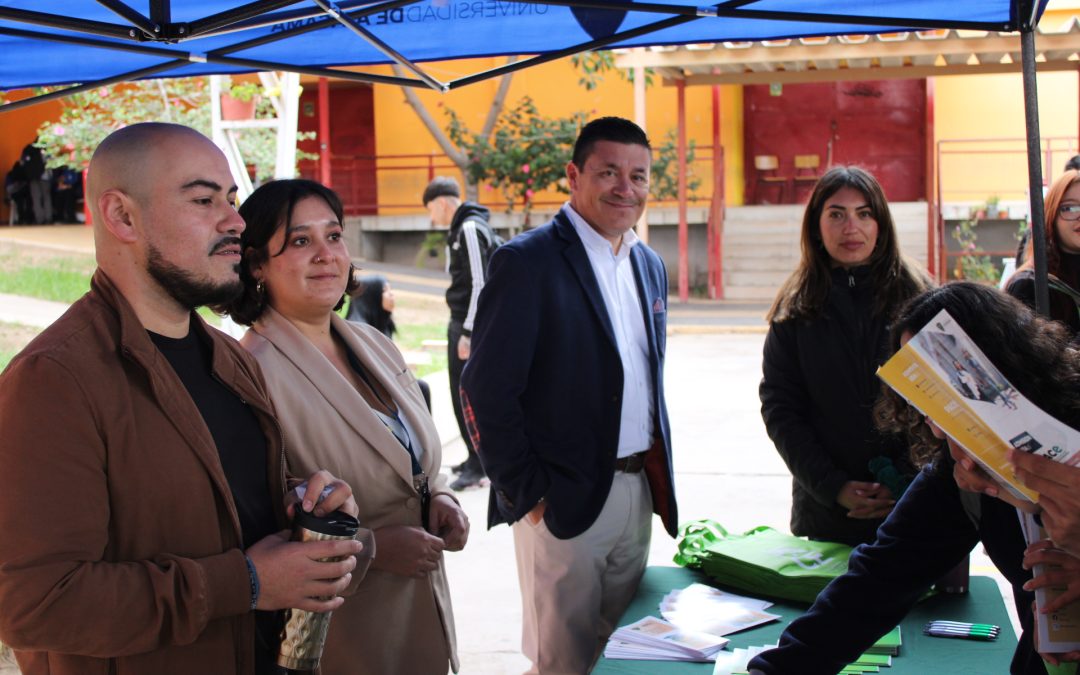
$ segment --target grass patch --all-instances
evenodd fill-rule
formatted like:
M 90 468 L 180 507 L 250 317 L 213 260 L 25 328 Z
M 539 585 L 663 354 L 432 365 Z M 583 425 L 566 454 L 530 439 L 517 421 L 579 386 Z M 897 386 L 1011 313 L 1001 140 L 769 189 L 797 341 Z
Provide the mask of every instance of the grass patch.
M 416 372 L 417 377 L 422 377 L 448 368 L 446 349 L 430 350 L 423 349 L 423 341 L 435 339 L 446 340 L 446 324 L 427 323 L 427 324 L 413 324 L 399 327 L 395 340 L 398 347 L 404 351 L 423 351 L 431 356 L 431 364 L 422 364 L 417 367 Z
M 90 279 L 96 264 L 91 256 L 35 257 L 28 259 L 13 252 L 0 253 L 0 292 L 40 299 L 60 302 L 73 303 L 90 289 Z

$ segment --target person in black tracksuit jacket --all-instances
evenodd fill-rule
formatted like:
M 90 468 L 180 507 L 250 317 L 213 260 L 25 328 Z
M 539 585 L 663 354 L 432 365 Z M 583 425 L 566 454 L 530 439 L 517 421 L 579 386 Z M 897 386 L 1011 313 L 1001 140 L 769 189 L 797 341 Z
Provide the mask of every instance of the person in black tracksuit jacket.
M 871 175 L 855 167 L 837 167 L 826 173 L 818 183 L 808 203 L 802 226 L 802 262 L 780 291 L 769 314 L 770 327 L 763 353 L 763 376 L 759 391 L 766 430 L 793 475 L 792 534 L 853 545 L 870 541 L 911 473 L 903 439 L 875 431 L 871 411 L 881 386 L 874 373 L 886 356 L 887 323 L 903 302 L 929 286 L 929 278 L 899 253 L 895 228 L 881 187 Z M 876 473 L 869 467 L 873 459 L 885 466 Z
M 451 280 L 445 296 L 451 315 L 448 327 L 448 367 L 452 402 L 459 429 L 468 451 L 468 457 L 464 463 L 453 468 L 461 475 L 450 485 L 453 489 L 460 490 L 481 484 L 485 474 L 467 429 L 460 398 L 460 384 L 461 374 L 470 351 L 472 330 L 479 296 L 485 282 L 488 262 L 491 253 L 497 245 L 496 236 L 488 224 L 490 213 L 488 209 L 472 202 L 461 202 L 459 185 L 452 178 L 436 177 L 425 189 L 423 201 L 431 216 L 433 224 L 438 227 L 449 227 L 447 235 L 447 267 Z
M 914 462 L 924 467 L 881 526 L 874 542 L 857 547 L 850 558 L 848 571 L 824 589 L 808 612 L 786 628 L 776 648 L 762 653 L 748 664 L 751 675 L 825 675 L 837 672 L 895 626 L 939 577 L 966 557 L 980 541 L 994 564 L 1011 585 L 1021 633 L 1008 671 L 1014 675 L 1046 675 L 1046 668 L 1033 643 L 1033 592 L 1022 587 L 1033 577 L 1026 567 L 1051 561 L 1056 552 L 1025 552 L 1026 544 L 1015 508 L 1004 489 L 997 489 L 1000 499 L 961 488 L 986 489 L 972 480 L 972 469 L 958 469 L 957 460 L 965 457 L 964 450 L 950 439 L 946 445 L 941 429 L 924 424 L 922 414 L 891 392 L 877 404 L 877 418 L 892 431 L 907 430 Z M 954 282 L 920 295 L 901 311 L 892 329 L 891 346 L 895 349 L 945 309 L 1011 383 L 1027 398 L 1058 420 L 1067 422 L 1080 416 L 1080 354 L 1068 348 L 1069 336 L 1063 326 L 1034 315 L 1029 309 L 994 288 L 970 282 Z M 935 672 L 953 672 L 965 664 L 945 662 Z M 993 482 L 980 472 L 976 479 L 987 486 Z

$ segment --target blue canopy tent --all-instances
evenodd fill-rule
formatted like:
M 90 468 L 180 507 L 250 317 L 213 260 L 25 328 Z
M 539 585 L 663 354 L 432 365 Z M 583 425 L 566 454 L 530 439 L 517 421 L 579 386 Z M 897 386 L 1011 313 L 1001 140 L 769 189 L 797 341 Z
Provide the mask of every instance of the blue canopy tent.
M 0 91 L 41 85 L 70 86 L 44 95 L 0 106 L 0 112 L 112 83 L 134 79 L 278 70 L 357 81 L 448 90 L 590 49 L 726 41 L 763 40 L 805 36 L 874 33 L 941 28 L 1017 32 L 1021 41 L 1029 145 L 1029 181 L 1032 222 L 1043 222 L 1033 30 L 1048 0 L 728 0 L 704 6 L 681 0 L 385 0 L 331 2 L 327 0 L 261 0 L 239 5 L 219 0 L 142 0 L 130 4 L 117 0 L 0 0 Z M 510 54 L 535 56 L 443 83 L 425 71 L 422 62 Z M 1046 250 L 1041 228 L 1034 228 L 1037 306 L 1044 314 L 1048 307 L 1045 273 Z M 412 76 L 398 77 L 339 68 L 398 62 Z

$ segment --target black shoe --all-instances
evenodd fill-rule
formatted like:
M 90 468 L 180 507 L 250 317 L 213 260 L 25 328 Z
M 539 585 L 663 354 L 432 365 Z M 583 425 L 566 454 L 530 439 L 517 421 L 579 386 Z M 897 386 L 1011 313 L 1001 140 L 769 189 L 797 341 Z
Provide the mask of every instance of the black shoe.
M 475 487 L 480 487 L 485 484 L 486 478 L 482 470 L 478 470 L 471 467 L 467 467 L 455 481 L 450 484 L 450 488 L 455 491 L 463 491 Z
M 469 460 L 467 459 L 462 462 L 451 467 L 451 472 L 456 475 L 464 472 L 468 468 L 469 464 Z

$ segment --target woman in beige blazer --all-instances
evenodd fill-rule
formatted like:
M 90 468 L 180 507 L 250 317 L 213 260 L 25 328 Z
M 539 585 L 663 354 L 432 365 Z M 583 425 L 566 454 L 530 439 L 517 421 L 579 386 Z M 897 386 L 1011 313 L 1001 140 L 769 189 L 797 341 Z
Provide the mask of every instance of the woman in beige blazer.
M 457 673 L 456 638 L 442 552 L 462 550 L 468 536 L 468 520 L 440 475 L 440 441 L 415 379 L 392 342 L 370 326 L 348 323 L 335 314 L 352 279 L 350 260 L 342 238 L 342 207 L 335 193 L 317 183 L 304 180 L 281 180 L 262 185 L 239 208 L 248 228 L 242 234 L 244 295 L 227 308 L 235 321 L 252 327 L 240 341 L 261 364 L 282 426 L 289 469 L 300 475 L 315 466 L 327 469 L 353 486 L 361 525 L 373 529 L 375 541 L 374 561 L 353 595 L 333 614 L 322 662 L 324 675 L 444 675 L 448 666 Z

